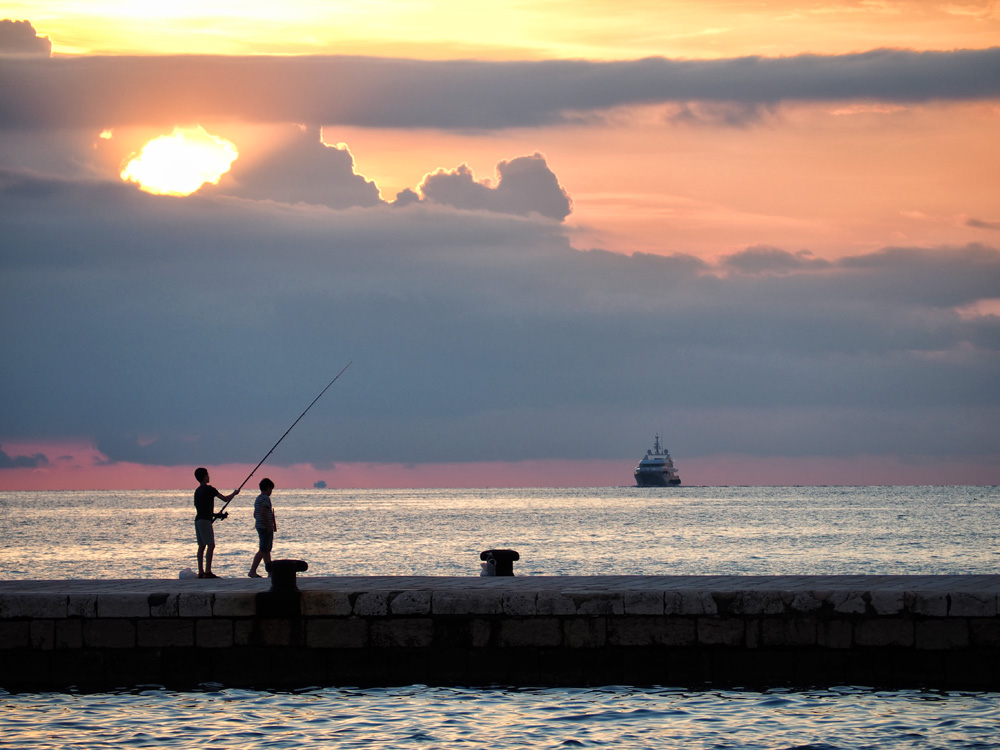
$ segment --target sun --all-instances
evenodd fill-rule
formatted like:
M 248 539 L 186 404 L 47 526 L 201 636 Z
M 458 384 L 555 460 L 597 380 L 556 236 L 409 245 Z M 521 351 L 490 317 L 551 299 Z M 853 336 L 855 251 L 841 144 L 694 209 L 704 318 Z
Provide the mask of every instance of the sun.
M 137 155 L 131 156 L 120 175 L 123 180 L 137 183 L 143 191 L 155 194 L 184 196 L 194 192 L 207 182 L 214 184 L 228 171 L 232 163 L 238 156 L 237 147 L 232 142 L 210 134 L 199 125 L 193 128 L 175 128 L 172 134 L 157 137 L 146 143 Z

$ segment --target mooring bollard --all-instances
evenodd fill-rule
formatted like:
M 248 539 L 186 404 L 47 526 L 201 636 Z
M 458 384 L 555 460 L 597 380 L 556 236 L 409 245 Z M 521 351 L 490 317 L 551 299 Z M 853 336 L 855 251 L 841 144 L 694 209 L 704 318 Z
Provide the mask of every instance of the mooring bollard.
M 513 562 L 519 560 L 519 552 L 509 549 L 493 549 L 480 552 L 480 559 L 488 564 L 484 570 L 487 571 L 492 568 L 493 572 L 484 572 L 483 575 L 508 576 L 514 576 L 513 569 Z
M 271 580 L 271 591 L 275 593 L 289 593 L 298 592 L 296 581 L 296 573 L 308 570 L 308 563 L 302 560 L 286 559 L 272 561 L 267 569 Z
M 301 593 L 296 584 L 296 573 L 308 570 L 308 564 L 301 560 L 273 560 L 267 568 L 270 576 L 271 585 L 269 590 L 258 593 L 256 597 L 256 609 L 258 617 L 297 617 L 301 615 Z

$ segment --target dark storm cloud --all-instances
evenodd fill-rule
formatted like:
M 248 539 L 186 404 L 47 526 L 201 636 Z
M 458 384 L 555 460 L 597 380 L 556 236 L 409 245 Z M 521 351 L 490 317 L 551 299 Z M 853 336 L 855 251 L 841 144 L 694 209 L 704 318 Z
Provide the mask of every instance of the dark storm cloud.
M 7 435 L 93 436 L 110 460 L 192 465 L 256 460 L 343 364 L 355 364 L 272 456 L 274 463 L 364 461 L 418 462 L 631 456 L 636 433 L 670 428 L 672 449 L 689 456 L 726 452 L 787 455 L 882 453 L 983 457 L 1000 449 L 1000 318 L 958 313 L 1000 289 L 1000 250 L 990 247 L 894 248 L 826 263 L 775 248 L 752 248 L 715 265 L 687 256 L 622 255 L 573 249 L 555 221 L 423 204 L 343 210 L 208 196 L 180 199 L 150 196 L 122 184 L 57 182 L 8 173 L 0 176 L 0 309 L 5 321 L 0 368 L 0 421 Z
M 546 124 L 573 117 L 578 113 L 625 105 L 664 102 L 726 102 L 740 121 L 777 102 L 869 99 L 905 102 L 994 98 L 1000 96 L 1000 47 L 991 49 L 932 52 L 885 50 L 839 56 L 754 57 L 704 61 L 682 61 L 656 58 L 619 62 L 559 61 L 522 62 L 434 61 L 353 57 L 96 57 L 0 60 L 0 88 L 4 93 L 0 127 L 100 127 L 235 119 L 260 122 L 296 122 L 381 127 L 428 127 L 458 129 L 491 129 Z
M 39 37 L 30 21 L 0 20 L 0 55 L 20 55 L 50 57 L 51 53 L 51 42 L 48 37 Z

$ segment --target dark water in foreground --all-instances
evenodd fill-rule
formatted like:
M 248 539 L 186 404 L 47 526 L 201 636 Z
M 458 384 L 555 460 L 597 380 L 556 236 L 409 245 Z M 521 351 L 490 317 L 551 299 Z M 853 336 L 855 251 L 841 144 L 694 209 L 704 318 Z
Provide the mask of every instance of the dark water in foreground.
M 737 748 L 769 750 L 773 748 L 995 748 L 1000 746 L 1000 694 L 944 695 L 911 692 L 878 693 L 854 688 L 792 692 L 722 692 L 612 687 L 601 689 L 474 690 L 415 686 L 380 690 L 323 689 L 287 695 L 222 689 L 183 694 L 154 690 L 84 696 L 66 694 L 3 696 L 1 747 L 64 748 L 146 747 L 167 748 L 299 748 L 303 747 L 462 748 L 484 749 L 601 747 L 606 748 Z
M 997 572 L 1000 554 L 1000 489 L 979 487 L 695 488 L 644 490 L 629 487 L 563 490 L 275 491 L 279 527 L 275 554 L 309 560 L 309 575 L 478 575 L 478 551 L 497 546 L 518 548 L 523 558 L 514 568 L 519 575 L 616 574 L 976 574 Z M 1000 694 L 881 692 L 861 686 L 817 686 L 796 691 L 690 691 L 671 686 L 642 689 L 616 685 L 598 689 L 472 689 L 417 686 L 381 689 L 308 689 L 293 693 L 240 691 L 209 685 L 199 692 L 177 693 L 146 685 L 103 694 L 0 694 L 0 747 L 65 748 L 146 747 L 276 748 L 323 747 L 456 748 L 853 748 L 1000 748 Z M 193 565 L 191 492 L 74 493 L 0 493 L 0 576 L 7 578 L 176 578 L 180 568 Z M 243 577 L 254 548 L 249 494 L 233 501 L 231 517 L 218 527 L 217 573 Z

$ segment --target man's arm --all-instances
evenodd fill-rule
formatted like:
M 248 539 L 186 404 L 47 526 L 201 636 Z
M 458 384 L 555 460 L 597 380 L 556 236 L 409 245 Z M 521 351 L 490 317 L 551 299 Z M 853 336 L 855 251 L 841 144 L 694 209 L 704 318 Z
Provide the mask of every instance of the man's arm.
M 227 503 L 233 498 L 240 493 L 240 489 L 234 490 L 230 495 L 226 496 L 222 495 L 216 488 L 216 497 L 223 500 Z M 213 522 L 228 517 L 228 514 L 221 510 L 213 513 Z

